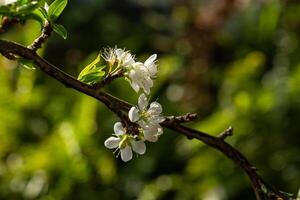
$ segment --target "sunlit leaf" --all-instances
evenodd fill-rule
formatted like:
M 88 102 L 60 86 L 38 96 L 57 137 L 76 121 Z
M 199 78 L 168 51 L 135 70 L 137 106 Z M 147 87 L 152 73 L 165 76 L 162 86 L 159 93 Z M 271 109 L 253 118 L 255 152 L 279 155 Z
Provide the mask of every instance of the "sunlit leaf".
M 68 38 L 67 37 L 67 30 L 64 28 L 65 27 L 59 24 L 52 24 L 53 30 L 64 39 Z
M 105 74 L 106 73 L 102 70 L 106 67 L 104 66 L 99 66 L 100 60 L 101 62 L 101 57 L 99 54 L 95 60 L 94 60 L 82 70 L 78 77 L 78 80 L 89 84 L 94 83 L 101 79 Z
M 53 21 L 57 19 L 65 8 L 68 2 L 67 0 L 56 0 L 49 6 L 48 15 L 49 16 L 51 21 Z
M 19 60 L 18 58 L 18 63 L 20 66 L 30 70 L 35 70 L 36 69 L 33 63 L 31 63 L 33 62 L 26 59 L 20 58 Z

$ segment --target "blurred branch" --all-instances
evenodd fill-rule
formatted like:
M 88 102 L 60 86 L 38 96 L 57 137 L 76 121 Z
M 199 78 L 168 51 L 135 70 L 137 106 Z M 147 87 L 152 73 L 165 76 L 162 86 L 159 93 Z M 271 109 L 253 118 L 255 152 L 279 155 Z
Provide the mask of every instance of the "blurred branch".
M 257 200 L 290 200 L 294 199 L 287 196 L 287 195 L 273 188 L 267 184 L 257 172 L 257 170 L 240 152 L 225 141 L 224 139 L 228 136 L 232 134 L 232 128 L 228 129 L 218 137 L 212 136 L 206 133 L 189 128 L 180 124 L 182 122 L 188 121 L 183 119 L 196 117 L 192 114 L 188 114 L 185 116 L 167 118 L 161 125 L 164 127 L 186 136 L 190 139 L 196 139 L 221 152 L 236 163 L 240 167 L 241 167 L 248 176 L 251 182 Z M 128 112 L 132 105 L 107 93 L 100 91 L 91 86 L 81 82 L 69 75 L 65 73 L 42 58 L 33 50 L 12 42 L 0 40 L 0 53 L 5 56 L 14 54 L 33 61 L 41 70 L 51 77 L 62 83 L 67 87 L 69 87 L 97 99 L 103 103 L 114 113 L 118 115 L 121 119 L 125 119 L 123 123 L 130 121 L 124 118 L 124 112 Z
M 16 18 L 11 18 L 4 16 L 2 19 L 2 21 L 0 27 L 0 34 L 6 32 L 10 26 L 11 26 L 20 22 L 20 20 Z
M 43 43 L 45 43 L 47 39 L 51 34 L 53 30 L 50 23 L 49 22 L 45 22 L 44 26 L 43 26 L 41 35 L 36 39 L 35 40 L 28 48 L 34 51 L 36 51 L 40 48 L 41 48 Z
M 228 137 L 233 135 L 233 129 L 234 128 L 230 127 L 229 128 L 225 130 L 225 131 L 220 134 L 219 135 L 218 137 L 223 140 L 224 140 Z

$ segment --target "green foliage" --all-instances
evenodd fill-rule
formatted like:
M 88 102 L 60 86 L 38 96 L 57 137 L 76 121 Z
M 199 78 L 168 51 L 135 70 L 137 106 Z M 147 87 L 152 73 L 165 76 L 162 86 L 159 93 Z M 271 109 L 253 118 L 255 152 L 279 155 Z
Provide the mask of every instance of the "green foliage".
M 94 60 L 83 69 L 80 73 L 78 77 L 78 80 L 82 81 L 82 82 L 90 84 L 95 83 L 101 79 L 105 74 L 105 71 L 102 70 L 106 67 L 105 65 L 103 66 L 100 65 L 101 58 L 100 53 L 95 60 Z
M 51 21 L 55 21 L 61 14 L 65 8 L 68 2 L 67 0 L 55 0 L 49 7 L 48 14 L 50 22 Z
M 64 28 L 65 27 L 59 24 L 53 23 L 52 26 L 53 30 L 64 39 L 68 38 L 67 37 L 67 30 Z
M 42 0 L 36 0 L 32 1 L 28 0 L 19 0 L 15 2 L 14 3 L 0 6 L 0 17 L 2 15 L 10 17 L 14 17 L 19 18 L 23 20 L 29 19 L 33 19 L 39 21 L 42 26 L 46 21 L 50 22 L 54 31 L 65 40 L 67 37 L 67 32 L 63 25 L 54 23 L 61 14 L 65 8 L 68 2 L 67 0 L 57 0 L 55 1 L 49 6 L 48 11 L 45 8 L 45 4 L 47 7 L 47 4 Z
M 18 59 L 18 63 L 20 66 L 30 70 L 35 70 L 36 69 L 33 63 L 32 62 L 32 61 L 26 59 L 20 58 Z
M 30 1 L 30 0 L 19 0 L 11 4 L 5 5 L 0 5 L 0 14 L 3 15 L 11 17 L 16 17 L 29 15 L 31 13 L 37 8 L 40 6 L 43 1 L 39 0 Z

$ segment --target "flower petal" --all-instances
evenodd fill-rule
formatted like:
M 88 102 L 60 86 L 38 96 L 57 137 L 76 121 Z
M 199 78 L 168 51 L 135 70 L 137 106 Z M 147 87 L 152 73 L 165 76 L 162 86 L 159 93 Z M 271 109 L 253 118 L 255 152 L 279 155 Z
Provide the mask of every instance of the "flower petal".
M 131 140 L 131 143 L 133 151 L 134 151 L 139 154 L 142 155 L 146 152 L 146 146 L 144 142 L 143 141 L 139 141 Z
M 149 66 L 150 65 L 154 62 L 157 57 L 157 54 L 154 54 L 150 56 L 144 63 L 145 66 Z
M 126 132 L 121 122 L 116 122 L 114 125 L 114 133 L 117 135 L 121 135 L 126 133 Z
M 120 140 L 120 138 L 114 137 L 109 137 L 104 143 L 105 147 L 109 149 L 113 149 L 118 147 Z
M 145 110 L 145 109 L 148 105 L 148 101 L 146 95 L 143 93 L 139 96 L 138 101 L 138 106 L 140 110 L 141 111 Z
M 146 140 L 152 142 L 157 142 L 158 138 L 158 135 L 156 135 L 144 134 L 145 141 Z
M 157 102 L 152 102 L 150 105 L 150 109 L 149 107 L 148 112 L 152 115 L 159 115 L 162 111 L 162 106 Z
M 130 146 L 126 146 L 125 148 L 120 149 L 121 155 L 121 159 L 125 162 L 126 162 L 132 159 L 132 151 Z
M 160 132 L 161 130 L 160 131 L 159 126 L 149 126 L 143 129 L 145 130 L 143 131 L 145 140 L 152 142 L 156 142 L 158 140 L 158 136 L 162 133 Z
M 130 121 L 135 122 L 139 120 L 140 116 L 139 115 L 139 111 L 136 107 L 132 107 L 129 112 L 128 114 L 128 118 L 129 116 Z

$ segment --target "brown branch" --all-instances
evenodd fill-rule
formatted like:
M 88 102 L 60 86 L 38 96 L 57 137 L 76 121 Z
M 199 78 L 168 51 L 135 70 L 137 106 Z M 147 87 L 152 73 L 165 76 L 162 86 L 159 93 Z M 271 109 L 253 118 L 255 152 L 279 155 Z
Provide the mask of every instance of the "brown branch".
M 166 120 L 175 121 L 177 123 L 183 123 L 190 122 L 196 120 L 198 116 L 197 115 L 196 113 L 187 113 L 187 114 L 179 116 L 171 116 L 165 117 L 168 119 Z
M 223 140 L 224 140 L 228 137 L 233 135 L 233 129 L 234 128 L 230 127 L 229 128 L 225 130 L 225 131 L 220 134 L 219 135 L 218 137 Z
M 190 139 L 197 139 L 203 142 L 209 146 L 221 152 L 236 163 L 246 173 L 250 180 L 257 200 L 293 200 L 283 193 L 269 186 L 257 172 L 257 169 L 237 150 L 225 141 L 224 139 L 232 133 L 232 129 L 227 130 L 218 137 L 212 136 L 206 133 L 189 128 L 180 124 L 180 120 L 176 120 L 176 117 L 166 119 L 161 125 L 180 134 L 184 135 Z M 132 105 L 106 93 L 101 91 L 95 90 L 93 86 L 88 85 L 81 82 L 57 68 L 36 54 L 36 52 L 23 46 L 8 41 L 0 40 L 0 53 L 3 55 L 9 55 L 14 54 L 24 58 L 32 60 L 43 72 L 60 82 L 66 86 L 88 95 L 97 99 L 103 103 L 113 112 L 119 116 L 123 114 L 121 111 L 128 112 Z
M 53 30 L 50 23 L 46 21 L 42 30 L 42 32 L 40 36 L 36 39 L 35 40 L 28 48 L 34 51 L 37 51 L 40 47 L 41 49 L 43 42 L 44 44 L 47 39 L 51 34 Z
M 11 26 L 20 22 L 20 20 L 16 18 L 10 18 L 6 16 L 5 15 L 2 19 L 1 25 L 0 28 L 0 34 L 6 32 L 10 26 Z
M 104 79 L 97 83 L 91 86 L 95 89 L 98 90 L 102 88 L 106 85 L 107 85 L 113 81 L 114 80 L 123 76 L 124 75 L 123 70 L 118 70 L 118 71 L 112 74 L 109 73 L 108 76 L 107 75 Z

